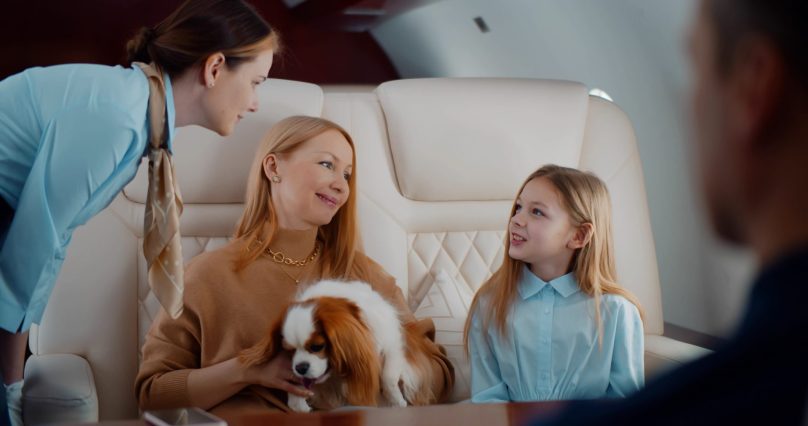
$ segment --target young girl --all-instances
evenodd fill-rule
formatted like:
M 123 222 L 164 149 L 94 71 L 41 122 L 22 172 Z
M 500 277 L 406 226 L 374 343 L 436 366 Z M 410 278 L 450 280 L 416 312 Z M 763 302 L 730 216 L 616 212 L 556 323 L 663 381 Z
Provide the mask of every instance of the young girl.
M 472 303 L 465 328 L 465 343 L 471 357 L 472 402 L 580 399 L 627 395 L 643 386 L 643 332 L 641 308 L 635 297 L 617 284 L 612 245 L 609 195 L 604 183 L 593 174 L 548 164 L 530 175 L 520 190 L 511 212 L 506 247 L 508 255 L 499 269 L 479 290 Z

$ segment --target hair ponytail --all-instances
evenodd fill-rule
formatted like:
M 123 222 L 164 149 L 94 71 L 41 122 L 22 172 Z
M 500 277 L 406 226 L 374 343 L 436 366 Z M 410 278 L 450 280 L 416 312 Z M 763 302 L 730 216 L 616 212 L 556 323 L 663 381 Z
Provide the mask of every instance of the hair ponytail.
M 280 42 L 277 34 L 264 19 L 260 17 L 253 7 L 242 0 L 186 0 L 179 7 L 160 23 L 153 27 L 142 27 L 126 44 L 127 62 L 138 61 L 148 63 L 154 62 L 158 66 L 173 77 L 198 64 L 214 53 L 221 52 L 226 58 L 226 66 L 233 68 L 253 58 L 263 51 L 271 49 L 277 52 L 280 48 Z
M 155 30 L 149 27 L 141 27 L 133 38 L 128 41 L 126 45 L 127 63 L 138 62 L 150 63 L 152 61 L 149 49 L 155 37 Z

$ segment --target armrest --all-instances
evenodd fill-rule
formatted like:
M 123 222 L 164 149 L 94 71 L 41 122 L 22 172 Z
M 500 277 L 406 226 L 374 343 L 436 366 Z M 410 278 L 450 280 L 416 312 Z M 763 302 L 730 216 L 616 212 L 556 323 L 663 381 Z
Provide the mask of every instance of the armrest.
M 646 379 L 665 371 L 711 353 L 710 350 L 694 345 L 659 335 L 645 335 L 645 365 Z
M 90 365 L 84 358 L 71 354 L 51 354 L 47 355 L 32 355 L 25 364 L 22 404 L 23 417 L 25 425 L 59 422 L 73 422 L 78 423 L 98 421 L 98 401 L 94 379 Z

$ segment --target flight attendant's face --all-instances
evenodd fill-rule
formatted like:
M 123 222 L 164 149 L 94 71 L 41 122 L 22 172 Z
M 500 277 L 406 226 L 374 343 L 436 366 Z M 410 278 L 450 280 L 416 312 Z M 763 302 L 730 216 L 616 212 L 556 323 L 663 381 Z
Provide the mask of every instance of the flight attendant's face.
M 257 55 L 254 59 L 242 63 L 235 67 L 226 67 L 226 59 L 219 54 L 219 60 L 225 61 L 225 64 L 219 66 L 214 78 L 206 76 L 207 91 L 203 99 L 206 127 L 223 136 L 231 134 L 236 124 L 249 112 L 256 112 L 258 108 L 257 86 L 266 80 L 273 61 L 273 50 L 268 49 Z

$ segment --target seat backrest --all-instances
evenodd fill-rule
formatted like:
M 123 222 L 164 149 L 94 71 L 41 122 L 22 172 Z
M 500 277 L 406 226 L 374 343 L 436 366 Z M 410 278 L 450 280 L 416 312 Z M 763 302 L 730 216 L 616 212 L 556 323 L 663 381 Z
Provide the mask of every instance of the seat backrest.
M 500 264 L 504 233 L 513 199 L 526 176 L 543 164 L 550 163 L 591 171 L 606 182 L 612 199 L 616 262 L 620 282 L 637 296 L 647 312 L 646 334 L 663 333 L 659 278 L 641 165 L 633 129 L 626 115 L 614 103 L 588 95 L 585 86 L 572 82 L 528 79 L 460 78 L 398 80 L 380 85 L 374 93 L 330 93 L 326 98 L 323 115 L 346 127 L 356 140 L 361 224 L 366 251 L 386 267 L 410 297 L 419 297 L 440 269 L 476 290 Z

